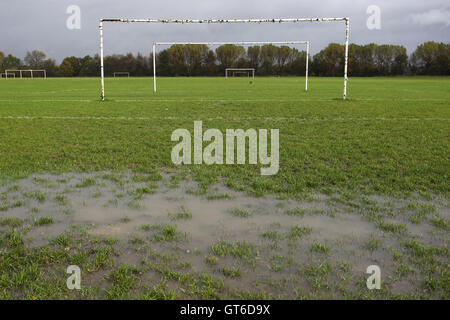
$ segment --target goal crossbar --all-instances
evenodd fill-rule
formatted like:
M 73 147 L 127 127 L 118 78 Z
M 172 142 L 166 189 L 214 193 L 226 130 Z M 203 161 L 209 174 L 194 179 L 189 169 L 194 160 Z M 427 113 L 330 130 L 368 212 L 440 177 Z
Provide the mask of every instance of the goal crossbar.
M 344 82 L 343 99 L 346 99 L 347 95 L 347 82 L 348 78 L 347 74 L 348 66 L 349 29 L 350 18 L 346 17 L 333 17 L 331 18 L 281 18 L 259 19 L 100 19 L 99 25 L 100 39 L 100 55 L 101 63 L 100 67 L 101 75 L 101 99 L 105 100 L 104 73 L 104 57 L 103 34 L 103 23 L 162 23 L 160 24 L 171 23 L 182 24 L 203 23 L 210 24 L 215 23 L 219 24 L 224 23 L 288 23 L 315 22 L 345 22 L 345 36 L 344 71 Z
M 266 41 L 233 41 L 225 42 L 220 42 L 153 42 L 153 68 L 154 88 L 154 92 L 157 92 L 156 75 L 156 46 L 161 45 L 214 45 L 224 45 L 228 44 L 239 45 L 252 45 L 285 44 L 283 45 L 292 44 L 306 44 L 306 56 L 305 91 L 309 90 L 308 89 L 308 73 L 310 42 L 308 41 L 272 41 L 274 42 Z M 253 71 L 253 78 L 254 76 L 254 69 L 248 69 Z

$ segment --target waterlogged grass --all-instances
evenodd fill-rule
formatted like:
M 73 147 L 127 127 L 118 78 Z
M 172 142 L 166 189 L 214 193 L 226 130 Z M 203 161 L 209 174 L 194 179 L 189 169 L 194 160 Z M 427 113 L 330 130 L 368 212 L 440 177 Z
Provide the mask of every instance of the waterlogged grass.
M 328 242 L 307 238 L 314 230 L 297 225 L 282 230 L 280 224 L 272 223 L 269 230 L 261 235 L 269 241 L 290 240 L 291 235 L 303 243 L 305 247 L 284 251 L 284 243 L 275 248 L 259 242 L 224 240 L 213 242 L 207 251 L 175 249 L 189 242 L 173 242 L 180 233 L 174 225 L 141 225 L 138 229 L 143 236 L 132 235 L 126 242 L 110 237 L 90 236 L 87 228 L 74 224 L 64 232 L 50 239 L 48 245 L 27 247 L 28 232 L 34 228 L 39 230 L 42 224 L 33 221 L 47 222 L 45 218 L 37 220 L 6 217 L 0 219 L 0 299 L 210 299 L 223 299 L 318 298 L 334 297 L 371 299 L 384 298 L 435 298 L 448 299 L 448 262 L 449 252 L 447 247 L 427 244 L 410 237 L 400 241 L 398 249 L 386 248 L 394 257 L 393 271 L 384 271 L 383 289 L 378 292 L 369 292 L 365 286 L 364 271 L 353 272 L 356 267 L 345 261 L 335 259 L 335 246 L 329 246 Z M 69 290 L 66 286 L 66 268 L 70 265 L 78 265 L 82 271 L 82 290 Z M 418 281 L 413 292 L 401 296 L 392 291 L 392 281 L 404 281 L 412 278 Z M 371 235 L 362 244 L 369 252 L 380 254 L 384 245 Z M 125 263 L 126 256 L 133 252 L 139 258 L 136 263 Z M 304 250 L 296 259 L 295 252 L 299 250 Z M 203 267 L 198 268 L 198 263 L 204 263 Z M 310 255 L 307 262 L 303 258 Z
M 174 144 L 170 139 L 172 131 L 184 127 L 192 132 L 194 120 L 202 120 L 204 128 L 231 129 L 280 129 L 280 172 L 275 176 L 261 177 L 258 165 L 189 165 L 177 168 L 182 172 L 188 169 L 199 182 L 208 185 L 222 179 L 232 188 L 245 188 L 254 194 L 277 193 L 300 194 L 307 190 L 361 190 L 365 192 L 392 193 L 427 192 L 448 193 L 449 151 L 450 83 L 449 78 L 351 78 L 348 101 L 341 101 L 342 78 L 310 78 L 310 90 L 306 93 L 301 87 L 302 78 L 257 78 L 251 85 L 245 79 L 195 78 L 161 78 L 158 93 L 153 94 L 149 88 L 147 79 L 106 79 L 107 101 L 99 102 L 99 79 L 48 79 L 44 81 L 14 80 L 4 82 L 0 88 L 0 152 L 3 156 L 0 165 L 1 176 L 15 177 L 37 172 L 89 171 L 134 169 L 137 181 L 156 181 L 161 179 L 159 170 L 175 167 L 171 161 L 171 150 Z M 92 186 L 96 181 L 86 180 L 77 183 L 79 188 Z
M 148 231 L 152 231 L 151 240 L 157 242 L 169 242 L 174 241 L 187 240 L 186 234 L 183 233 L 177 230 L 177 226 L 168 224 L 159 224 L 155 225 L 146 225 L 140 226 L 141 230 Z
M 251 214 L 249 211 L 250 210 L 238 208 L 233 208 L 235 209 L 230 210 L 230 213 L 234 216 L 244 218 L 246 218 L 252 215 Z
M 192 218 L 192 214 L 186 207 L 182 206 L 181 206 L 177 212 L 173 213 L 169 212 L 168 214 L 170 219 L 173 220 L 187 220 Z
M 56 181 L 71 187 L 60 193 L 50 193 L 53 186 L 48 178 L 35 177 L 25 189 L 14 182 L 0 193 L 0 299 L 134 299 L 251 299 L 288 298 L 445 299 L 449 298 L 448 249 L 446 243 L 449 221 L 442 208 L 449 195 L 449 162 L 450 80 L 446 78 L 383 78 L 351 79 L 348 101 L 340 101 L 342 79 L 311 79 L 310 92 L 299 90 L 300 78 L 260 78 L 250 85 L 247 80 L 226 81 L 218 78 L 161 78 L 159 93 L 152 94 L 145 79 L 107 80 L 107 102 L 98 102 L 98 79 L 48 79 L 44 81 L 6 81 L 0 87 L 0 183 L 32 173 L 102 171 L 97 175 L 81 179 L 65 178 Z M 144 201 L 167 184 L 172 188 L 179 186 L 184 178 L 192 178 L 199 184 L 185 192 L 218 203 L 234 200 L 234 192 L 208 188 L 219 182 L 234 190 L 258 196 L 275 193 L 280 205 L 276 207 L 281 222 L 250 229 L 248 234 L 219 237 L 200 245 L 183 231 L 183 223 L 194 224 L 196 217 L 186 206 L 170 211 L 166 222 L 147 220 L 124 239 L 95 236 L 73 229 L 51 236 L 46 246 L 28 246 L 30 229 L 38 234 L 61 225 L 61 217 L 50 217 L 46 207 L 55 204 L 61 213 L 70 213 L 75 202 L 69 194 L 88 192 L 106 206 L 128 206 L 115 222 L 119 228 L 129 227 L 140 219 L 134 215 Z M 174 144 L 169 137 L 176 128 L 193 129 L 193 120 L 203 120 L 203 129 L 280 129 L 280 172 L 274 176 L 260 176 L 260 165 L 173 165 L 169 155 Z M 304 220 L 324 215 L 340 218 L 338 212 L 357 214 L 375 229 L 354 244 L 354 252 L 344 252 L 345 240 L 328 241 L 319 227 L 309 228 Z M 383 277 L 382 290 L 369 292 L 365 286 L 365 267 L 347 262 L 345 254 L 381 264 Z M 66 289 L 67 265 L 81 266 L 83 279 L 81 291 Z M 388 194 L 402 203 L 382 206 L 370 197 L 371 193 Z M 318 193 L 328 196 L 326 209 L 312 209 L 308 204 Z M 246 218 L 258 212 L 237 204 L 228 214 Z M 433 241 L 413 235 L 414 228 L 428 227 Z M 404 294 L 396 292 L 396 280 L 409 284 Z M 98 189 L 104 185 L 113 186 L 113 195 L 104 195 Z M 131 169 L 134 186 L 130 188 L 123 171 Z M 298 208 L 288 206 L 292 198 L 304 202 Z M 20 218 L 8 215 L 21 210 L 31 215 Z M 244 225 L 253 219 L 237 219 Z M 135 255 L 136 262 L 129 261 L 129 255 Z
M 230 242 L 221 240 L 217 243 L 212 245 L 210 249 L 213 254 L 217 256 L 227 256 L 227 255 L 246 260 L 246 261 L 250 263 L 254 261 L 254 260 L 258 255 L 258 251 L 254 244 L 249 242 L 243 241 Z
M 34 221 L 34 225 L 37 226 L 41 226 L 50 225 L 54 223 L 53 217 L 40 217 Z

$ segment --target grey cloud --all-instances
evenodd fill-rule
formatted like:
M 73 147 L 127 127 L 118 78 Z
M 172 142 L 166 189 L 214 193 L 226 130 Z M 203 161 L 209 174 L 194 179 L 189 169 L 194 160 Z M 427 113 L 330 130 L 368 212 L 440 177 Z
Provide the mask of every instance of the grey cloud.
M 410 17 L 412 22 L 427 26 L 427 25 L 438 24 L 445 24 L 446 26 L 450 26 L 450 10 L 442 9 L 433 9 L 426 12 L 415 14 L 411 14 Z
M 383 0 L 333 0 L 311 1 L 287 0 L 221 0 L 163 0 L 96 0 L 1 0 L 0 23 L 0 50 L 23 58 L 27 50 L 40 49 L 59 61 L 66 56 L 83 56 L 87 54 L 93 55 L 99 52 L 98 19 L 103 18 L 247 18 L 297 17 L 321 17 L 348 16 L 351 20 L 350 42 L 361 44 L 373 42 L 405 45 L 410 53 L 420 43 L 430 40 L 449 43 L 450 25 L 443 23 L 426 23 L 426 21 L 443 21 L 450 10 L 441 10 L 448 7 L 448 0 L 401 0 L 397 1 Z M 312 40 L 311 49 L 313 54 L 331 42 L 344 43 L 344 23 L 303 24 L 219 25 L 183 25 L 109 24 L 105 25 L 105 54 L 134 52 L 149 54 L 152 41 L 227 41 L 252 40 L 256 41 L 297 40 Z M 77 5 L 81 7 L 82 19 L 81 30 L 70 30 L 65 27 L 68 16 L 66 10 L 69 5 Z M 378 5 L 381 10 L 381 30 L 368 30 L 366 26 L 367 15 L 366 10 L 369 5 Z M 412 18 L 421 16 L 418 23 Z

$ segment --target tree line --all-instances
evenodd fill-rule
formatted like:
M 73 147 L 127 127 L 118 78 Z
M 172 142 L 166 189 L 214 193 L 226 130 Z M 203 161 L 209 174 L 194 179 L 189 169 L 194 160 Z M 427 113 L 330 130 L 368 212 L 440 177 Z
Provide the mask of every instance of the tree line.
M 157 53 L 156 57 L 157 71 L 159 76 L 223 76 L 226 68 L 254 68 L 257 75 L 264 76 L 281 75 L 301 76 L 305 74 L 306 52 L 287 46 L 280 46 L 270 45 L 244 47 L 231 44 L 222 45 L 213 50 L 205 45 L 191 45 L 174 45 Z M 349 76 L 385 76 L 408 75 L 450 75 L 450 44 L 440 43 L 431 41 L 420 44 L 409 57 L 405 47 L 398 45 L 386 45 L 370 44 L 364 45 L 350 44 L 348 65 L 349 71 Z M 23 61 L 10 54 L 6 55 L 0 51 L 0 69 L 2 73 L 7 69 L 45 69 L 48 76 L 81 77 L 100 76 L 100 55 L 81 57 L 67 57 L 58 65 L 54 59 L 47 58 L 45 52 L 35 50 L 27 53 Z M 134 55 L 130 53 L 124 55 L 111 55 L 104 58 L 105 76 L 112 76 L 113 72 L 129 72 L 131 76 L 149 76 L 153 74 L 152 52 L 147 56 L 140 54 Z M 310 75 L 321 76 L 342 76 L 344 67 L 344 58 L 345 46 L 336 43 L 332 43 L 318 53 L 309 58 Z

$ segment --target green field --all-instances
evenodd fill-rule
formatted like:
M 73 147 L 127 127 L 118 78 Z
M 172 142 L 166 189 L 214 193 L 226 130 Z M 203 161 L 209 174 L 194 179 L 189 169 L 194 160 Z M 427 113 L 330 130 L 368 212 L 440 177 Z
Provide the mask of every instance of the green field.
M 244 79 L 178 78 L 164 78 L 159 80 L 159 92 L 153 95 L 151 79 L 106 79 L 107 102 L 99 102 L 99 80 L 93 79 L 3 80 L 0 87 L 1 145 L 2 160 L 0 167 L 2 176 L 16 176 L 34 172 L 78 170 L 82 171 L 129 168 L 146 171 L 171 167 L 170 151 L 174 144 L 170 140 L 170 133 L 177 128 L 193 129 L 193 120 L 203 120 L 204 128 L 280 128 L 280 164 L 282 168 L 275 178 L 261 179 L 258 168 L 241 166 L 189 167 L 198 179 L 208 182 L 224 177 L 231 183 L 244 184 L 256 192 L 286 192 L 294 194 L 313 188 L 360 189 L 379 192 L 408 192 L 429 191 L 441 193 L 448 193 L 448 173 L 450 80 L 446 78 L 351 79 L 349 85 L 349 100 L 341 101 L 342 79 L 311 79 L 309 93 L 303 91 L 303 78 L 270 78 L 258 79 L 251 85 Z M 28 120 L 19 118 L 24 116 L 33 118 Z
M 304 91 L 304 78 L 226 78 L 158 78 L 158 93 L 152 93 L 152 78 L 106 79 L 106 101 L 100 102 L 100 80 L 90 78 L 0 79 L 0 255 L 0 298 L 55 298 L 63 296 L 78 298 L 207 298 L 450 298 L 450 275 L 448 271 L 450 139 L 450 79 L 434 77 L 412 78 L 349 78 L 348 100 L 342 101 L 343 78 L 310 78 L 308 93 Z M 192 132 L 194 120 L 203 120 L 203 129 L 280 129 L 280 170 L 276 176 L 260 176 L 260 165 L 173 165 L 170 156 L 174 143 L 169 139 L 173 130 L 184 127 Z M 205 203 L 216 200 L 233 219 L 257 222 L 266 219 L 261 204 L 287 214 L 255 229 L 255 238 L 236 238 L 241 242 L 231 242 L 230 238 L 202 240 L 195 239 L 195 227 L 188 224 L 196 219 L 196 197 Z M 98 192 L 100 198 L 110 191 L 105 202 L 128 208 L 113 221 L 132 225 L 127 236 L 93 236 L 87 224 L 72 217 Z M 359 237 L 357 247 L 345 247 L 345 235 L 332 240 L 315 236 L 315 220 L 304 222 L 304 216 L 339 219 L 341 214 L 351 220 L 355 217 L 369 229 Z M 159 191 L 170 192 L 183 188 L 163 201 L 185 195 L 194 209 L 182 205 L 164 212 L 168 220 L 148 225 L 132 214 L 146 210 L 141 203 Z M 362 262 L 384 264 L 386 279 L 380 292 L 367 292 Z M 65 266 L 75 264 L 85 267 L 89 285 L 78 293 L 65 289 Z M 46 243 L 30 246 L 26 236 L 42 228 L 50 229 L 61 231 Z M 228 208 L 229 202 L 242 197 L 242 204 L 251 203 L 253 207 Z M 266 271 L 271 274 L 269 284 L 249 274 Z M 367 251 L 361 261 L 346 265 L 347 257 Z M 135 264 L 122 255 L 132 250 L 137 258 Z M 236 283 L 238 277 L 247 279 L 245 289 Z M 315 201 L 320 204 L 316 209 L 305 205 Z M 297 280 L 299 287 L 284 286 Z M 187 248 L 182 246 L 190 241 L 197 244 Z M 77 238 L 85 238 L 85 243 L 74 243 Z

